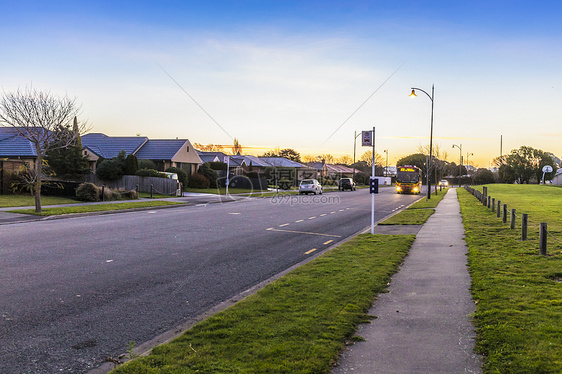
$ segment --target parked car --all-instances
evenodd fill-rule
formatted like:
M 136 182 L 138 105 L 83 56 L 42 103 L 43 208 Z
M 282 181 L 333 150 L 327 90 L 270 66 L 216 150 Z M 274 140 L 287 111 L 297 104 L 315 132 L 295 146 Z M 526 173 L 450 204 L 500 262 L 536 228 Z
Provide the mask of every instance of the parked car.
M 313 179 L 304 179 L 306 180 L 302 180 L 299 186 L 299 194 L 307 194 L 312 193 L 316 195 L 317 194 L 322 194 L 323 190 L 321 185 L 317 180 Z
M 440 180 L 439 182 L 439 186 L 444 187 L 448 187 L 449 183 L 447 180 Z
M 352 191 L 355 191 L 356 189 L 356 184 L 353 180 L 352 178 L 341 178 L 339 181 L 338 185 L 338 189 L 341 191 L 347 190 L 348 189 Z

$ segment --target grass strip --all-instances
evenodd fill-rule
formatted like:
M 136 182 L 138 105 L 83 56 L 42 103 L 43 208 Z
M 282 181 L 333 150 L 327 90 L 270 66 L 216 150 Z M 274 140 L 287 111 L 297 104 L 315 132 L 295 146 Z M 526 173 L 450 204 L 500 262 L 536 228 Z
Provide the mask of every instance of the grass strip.
M 68 207 L 46 208 L 42 209 L 42 212 L 37 213 L 34 209 L 14 210 L 10 213 L 18 213 L 35 215 L 40 216 L 47 216 L 71 214 L 98 212 L 107 211 L 124 210 L 142 208 L 175 205 L 185 205 L 185 203 L 162 201 L 142 201 L 138 202 L 129 202 L 119 203 L 103 204 L 87 205 Z
M 34 196 L 28 195 L 19 195 L 15 194 L 13 195 L 0 195 L 0 208 L 9 207 L 16 207 L 35 206 L 35 200 Z M 64 197 L 48 196 L 41 196 L 41 205 L 49 205 L 68 204 L 77 203 L 78 201 L 74 199 Z
M 475 323 L 477 329 L 476 350 L 484 356 L 484 373 L 562 373 L 562 255 L 559 247 L 547 256 L 538 256 L 538 239 L 520 241 L 520 230 L 512 230 L 464 189 L 457 189 L 466 235 L 465 240 L 469 248 L 469 270 L 473 281 L 471 291 L 476 304 Z M 525 189 L 525 193 L 535 195 L 528 203 L 543 206 L 535 211 L 537 215 L 547 214 L 544 210 L 550 209 L 550 205 L 559 206 L 562 202 L 562 196 L 539 198 L 544 190 Z M 515 189 L 501 197 L 511 195 L 510 204 L 520 204 L 525 208 L 532 208 L 512 194 L 519 186 L 508 186 Z
M 437 195 L 432 195 L 430 200 L 423 198 L 418 201 L 403 211 L 395 215 L 378 224 L 380 225 L 419 225 L 424 224 L 431 215 L 435 212 L 435 208 L 444 197 L 447 191 L 443 191 Z
M 138 358 L 115 369 L 112 373 L 292 373 L 329 373 L 343 347 L 353 336 L 359 323 L 364 323 L 373 318 L 366 315 L 376 295 L 385 291 L 391 275 L 395 273 L 414 240 L 414 236 L 395 236 L 362 234 L 309 263 L 304 265 L 233 306 L 199 323 L 172 342 L 154 348 L 149 356 Z

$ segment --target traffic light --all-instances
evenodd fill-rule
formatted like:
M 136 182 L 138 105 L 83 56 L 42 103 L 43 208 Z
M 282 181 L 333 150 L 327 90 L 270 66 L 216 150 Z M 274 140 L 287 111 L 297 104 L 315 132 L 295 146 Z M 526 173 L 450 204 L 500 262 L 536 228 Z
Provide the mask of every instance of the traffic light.
M 370 193 L 378 194 L 379 192 L 379 180 L 376 178 L 371 177 L 370 180 Z

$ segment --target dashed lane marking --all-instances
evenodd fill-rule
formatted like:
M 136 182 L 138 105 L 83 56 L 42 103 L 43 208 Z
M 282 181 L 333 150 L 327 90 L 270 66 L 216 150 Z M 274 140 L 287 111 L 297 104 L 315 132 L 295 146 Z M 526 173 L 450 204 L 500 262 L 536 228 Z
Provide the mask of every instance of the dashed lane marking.
M 329 234 L 310 232 L 297 231 L 289 230 L 277 229 L 272 227 L 272 228 L 265 229 L 268 231 L 285 232 L 301 234 L 313 235 L 339 238 L 342 236 L 338 235 Z

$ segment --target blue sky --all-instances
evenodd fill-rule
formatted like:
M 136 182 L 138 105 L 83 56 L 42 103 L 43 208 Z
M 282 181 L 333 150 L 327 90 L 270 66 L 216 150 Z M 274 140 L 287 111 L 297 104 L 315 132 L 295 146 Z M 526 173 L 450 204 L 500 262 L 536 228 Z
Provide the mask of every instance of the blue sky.
M 5 92 L 29 86 L 76 98 L 93 131 L 118 136 L 141 134 L 153 138 L 187 138 L 197 143 L 232 144 L 232 136 L 259 153 L 271 148 L 294 148 L 302 154 L 353 154 L 353 132 L 377 127 L 377 151 L 389 150 L 390 163 L 428 143 L 431 101 L 423 94 L 414 100 L 408 97 L 411 87 L 419 87 L 429 92 L 435 83 L 435 111 L 434 142 L 448 154 L 448 160 L 458 162 L 459 152 L 452 144 L 462 144 L 464 157 L 484 168 L 499 152 L 501 134 L 504 153 L 524 144 L 562 155 L 562 64 L 561 2 L 549 1 L 263 1 L 180 1 L 72 2 L 68 1 L 1 3 L 3 45 L 0 63 L 0 84 Z M 353 116 L 349 116 L 377 91 Z M 367 150 L 358 146 L 358 155 Z M 195 99 L 210 117 L 185 92 Z

